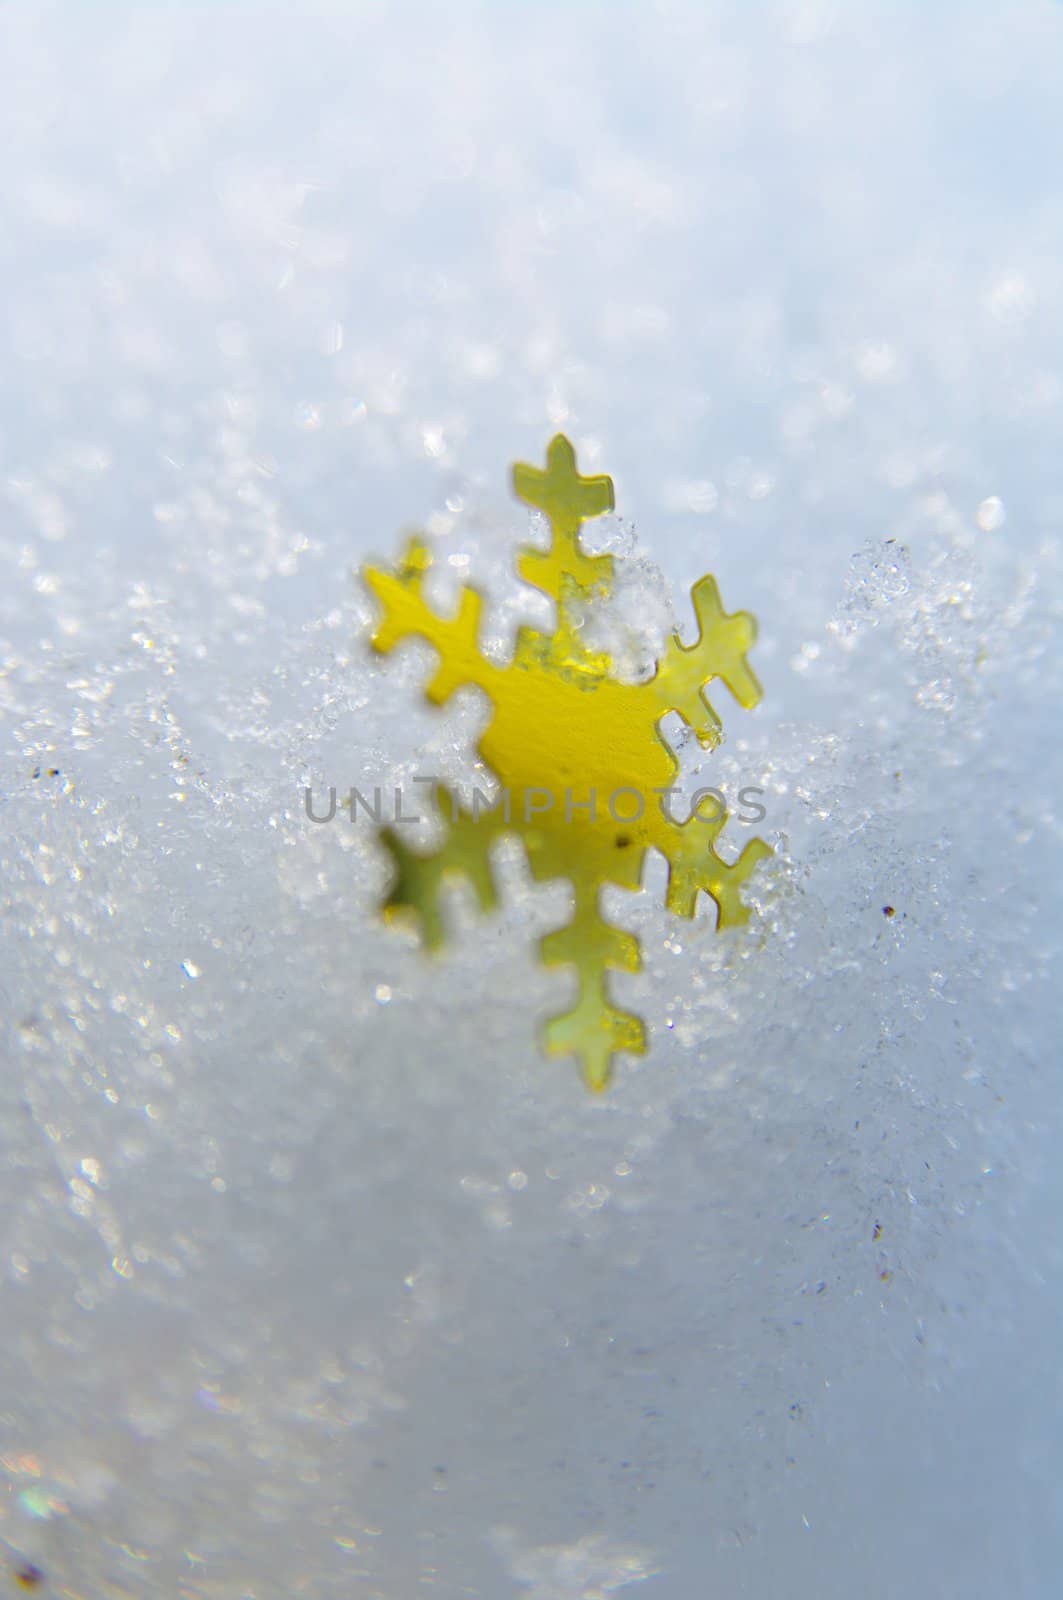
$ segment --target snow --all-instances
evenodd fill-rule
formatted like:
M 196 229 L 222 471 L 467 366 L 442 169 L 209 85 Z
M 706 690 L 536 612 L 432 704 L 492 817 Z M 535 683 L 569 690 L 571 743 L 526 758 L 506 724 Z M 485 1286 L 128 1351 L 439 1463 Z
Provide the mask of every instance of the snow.
M 0 748 L 3 774 L 0 1130 L 0 1595 L 34 1562 L 43 1594 L 247 1600 L 463 1596 L 842 1597 L 1055 1595 L 1059 1565 L 1059 739 L 1063 394 L 1058 5 L 690 4 L 619 8 L 5 8 L 0 23 L 4 227 L 0 231 Z M 751 929 L 728 937 L 666 916 L 661 870 L 609 906 L 643 941 L 647 970 L 615 984 L 653 1040 L 599 1099 L 537 1049 L 537 1030 L 565 987 L 536 962 L 535 940 L 564 916 L 565 894 L 505 855 L 503 909 L 487 920 L 458 892 L 453 947 L 436 963 L 376 916 L 387 869 L 364 817 L 313 824 L 303 795 L 477 775 L 472 748 L 487 711 L 472 694 L 439 715 L 421 701 L 425 653 L 373 661 L 357 567 L 426 527 L 451 581 L 486 591 L 493 649 L 547 613 L 512 571 L 530 520 L 507 491 L 509 462 L 540 459 L 558 428 L 618 490 L 596 546 L 635 559 L 619 612 L 634 675 L 671 620 L 693 627 L 689 587 L 705 570 L 760 621 L 758 712 L 722 704 L 728 741 L 699 771 L 729 797 L 758 785 L 777 861 L 756 880 Z

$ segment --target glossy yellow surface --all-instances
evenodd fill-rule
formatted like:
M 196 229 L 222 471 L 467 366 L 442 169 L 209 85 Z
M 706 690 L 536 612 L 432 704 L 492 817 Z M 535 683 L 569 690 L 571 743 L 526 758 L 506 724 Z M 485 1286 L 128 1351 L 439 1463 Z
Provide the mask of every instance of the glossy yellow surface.
M 612 479 L 579 474 L 570 441 L 558 434 L 549 444 L 546 470 L 518 464 L 513 473 L 516 494 L 546 515 L 551 527 L 550 547 L 521 553 L 520 574 L 556 601 L 558 625 L 550 635 L 522 628 L 511 664 L 495 665 L 479 652 L 480 594 L 466 585 L 453 616 L 440 616 L 426 601 L 423 588 L 432 553 L 415 537 L 395 571 L 367 568 L 363 576 L 383 611 L 372 645 L 384 654 L 414 635 L 431 643 L 439 657 L 438 668 L 425 690 L 430 701 L 441 705 L 457 688 L 474 684 L 488 695 L 495 711 L 479 750 L 508 799 L 493 810 L 462 811 L 448 794 L 437 797 L 449 831 L 442 847 L 431 853 L 414 852 L 392 829 L 381 833 L 397 869 L 386 912 L 415 914 L 430 948 L 445 939 L 438 892 L 448 875 L 461 874 L 471 881 L 485 910 L 495 903 L 489 848 L 501 832 L 520 835 L 535 877 L 569 879 L 575 896 L 572 921 L 542 940 L 544 964 L 573 968 L 579 985 L 575 1006 L 546 1025 L 546 1049 L 553 1056 L 576 1055 L 591 1089 L 605 1088 L 616 1052 L 645 1052 L 645 1024 L 612 1003 L 609 970 L 636 971 L 641 959 L 637 940 L 604 920 L 599 903 L 603 885 L 638 888 L 647 849 L 657 848 L 669 862 L 668 908 L 692 918 L 701 889 L 716 902 L 719 928 L 749 916 L 738 891 L 771 848 L 760 839 L 751 840 L 734 864 L 726 864 L 713 847 L 728 818 L 673 820 L 663 793 L 675 782 L 679 764 L 658 730 L 662 716 L 677 710 L 707 748 L 719 742 L 721 722 L 703 689 L 718 678 L 746 709 L 757 704 L 762 691 L 745 658 L 757 635 L 750 613 L 724 613 L 715 579 L 707 575 L 691 591 L 701 633 L 690 647 L 673 635 L 650 680 L 634 684 L 618 681 L 608 656 L 583 646 L 580 624 L 588 606 L 607 601 L 613 578 L 613 558 L 585 554 L 579 540 L 582 523 L 614 508 Z

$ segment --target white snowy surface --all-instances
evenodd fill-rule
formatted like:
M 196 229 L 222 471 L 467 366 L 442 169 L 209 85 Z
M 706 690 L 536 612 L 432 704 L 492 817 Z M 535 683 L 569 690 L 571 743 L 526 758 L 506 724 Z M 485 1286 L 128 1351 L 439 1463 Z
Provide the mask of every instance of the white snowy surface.
M 1059 181 L 1063 8 L 1053 4 L 691 4 L 278 8 L 6 7 L 0 13 L 0 646 L 4 1045 L 0 1074 L 0 1594 L 41 1573 L 37 1593 L 86 1600 L 408 1600 L 415 1595 L 587 1600 L 641 1587 L 648 1600 L 1055 1597 L 1063 1558 L 1060 1524 L 1060 529 L 1063 518 L 1063 222 Z M 418 524 L 491 596 L 497 645 L 536 607 L 511 573 L 529 519 L 506 490 L 512 459 L 538 460 L 558 427 L 616 483 L 620 518 L 604 538 L 657 564 L 687 630 L 691 581 L 714 570 L 727 605 L 757 613 L 765 704 L 751 716 L 722 705 L 729 737 L 705 781 L 762 784 L 778 863 L 756 880 L 754 926 L 739 938 L 667 918 L 660 871 L 612 905 L 645 942 L 646 972 L 616 989 L 652 1026 L 652 1050 L 592 1099 L 572 1066 L 541 1059 L 535 1032 L 564 989 L 536 963 L 534 941 L 565 909 L 508 857 L 506 907 L 485 921 L 458 897 L 455 946 L 434 965 L 375 915 L 386 867 L 364 822 L 309 823 L 302 791 L 465 771 L 482 708 L 469 698 L 442 718 L 420 701 L 423 654 L 371 662 L 355 569 Z

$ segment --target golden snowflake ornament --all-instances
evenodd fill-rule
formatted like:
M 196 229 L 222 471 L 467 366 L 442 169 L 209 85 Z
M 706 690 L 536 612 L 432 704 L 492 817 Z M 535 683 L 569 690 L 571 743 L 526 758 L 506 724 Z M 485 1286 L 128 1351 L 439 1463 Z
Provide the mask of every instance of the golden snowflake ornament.
M 440 887 L 455 873 L 470 880 L 485 911 L 497 903 L 490 856 L 493 841 L 505 833 L 521 838 L 535 879 L 567 878 L 575 897 L 572 921 L 542 939 L 544 965 L 573 967 L 579 982 L 576 1004 L 545 1026 L 547 1054 L 579 1058 L 589 1088 L 601 1091 L 609 1080 L 614 1054 L 646 1052 L 645 1023 L 612 1003 L 608 973 L 640 969 L 638 940 L 605 920 L 599 899 L 604 885 L 638 889 L 647 850 L 657 848 L 668 862 L 667 909 L 692 919 L 700 890 L 715 902 L 719 929 L 742 923 L 749 917 L 739 892 L 771 847 L 756 838 L 729 864 L 714 849 L 728 814 L 676 821 L 671 805 L 679 762 L 659 731 L 662 718 L 675 710 L 709 749 L 721 739 L 721 720 L 703 692 L 717 678 L 747 710 L 759 701 L 762 691 L 746 660 L 757 634 L 749 612 L 725 613 L 714 577 L 704 576 L 691 590 L 700 636 L 689 646 L 674 634 L 646 682 L 621 682 L 610 657 L 583 642 L 588 608 L 606 601 L 613 585 L 614 557 L 585 553 L 579 538 L 583 523 L 614 509 L 614 489 L 608 475 L 581 476 L 571 442 L 560 434 L 548 446 L 546 470 L 518 463 L 512 474 L 516 494 L 550 521 L 550 547 L 521 552 L 519 575 L 556 602 L 555 632 L 520 629 L 512 661 L 497 665 L 479 650 L 481 595 L 465 585 L 453 616 L 438 615 L 423 592 L 432 552 L 415 536 L 395 570 L 367 567 L 363 577 L 383 611 L 371 645 L 385 655 L 411 636 L 426 640 L 439 655 L 438 669 L 425 689 L 428 700 L 439 706 L 459 687 L 476 686 L 488 696 L 494 711 L 478 752 L 501 786 L 491 805 L 475 794 L 470 809 L 439 788 L 436 801 L 447 833 L 439 849 L 417 852 L 390 828 L 380 832 L 396 868 L 384 913 L 414 915 L 430 949 L 444 942 Z

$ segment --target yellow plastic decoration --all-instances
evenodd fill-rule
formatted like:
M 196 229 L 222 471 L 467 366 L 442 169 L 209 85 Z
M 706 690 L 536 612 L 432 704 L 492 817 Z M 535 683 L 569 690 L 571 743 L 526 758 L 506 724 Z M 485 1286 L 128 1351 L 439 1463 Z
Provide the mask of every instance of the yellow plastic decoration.
M 439 655 L 438 669 L 425 690 L 429 701 L 441 705 L 459 686 L 476 685 L 488 695 L 495 711 L 478 751 L 501 785 L 492 809 L 481 794 L 465 809 L 440 788 L 436 800 L 448 829 L 444 845 L 432 853 L 417 852 L 390 828 L 381 832 L 397 871 L 384 913 L 415 915 L 430 949 L 444 942 L 440 886 L 453 873 L 470 879 L 484 910 L 496 904 L 489 849 L 499 834 L 519 834 L 536 879 L 566 878 L 574 890 L 573 920 L 541 941 L 544 964 L 574 968 L 580 986 L 574 1008 L 548 1022 L 545 1043 L 550 1056 L 578 1056 L 591 1089 L 605 1088 L 616 1052 L 646 1052 L 644 1022 L 613 1004 L 607 973 L 639 970 L 642 958 L 636 938 L 604 921 L 599 901 L 604 884 L 637 889 L 648 848 L 658 849 L 669 863 L 668 909 L 693 918 L 700 889 L 714 900 L 721 929 L 748 919 L 739 891 L 771 847 L 757 838 L 729 865 L 713 847 L 728 817 L 674 819 L 670 799 L 679 764 L 658 730 L 662 717 L 677 710 L 708 749 L 719 743 L 721 723 L 703 690 L 719 678 L 743 707 L 754 707 L 762 693 L 745 657 L 757 634 L 749 612 L 724 613 L 714 577 L 704 576 L 692 590 L 700 637 L 688 647 L 674 634 L 648 682 L 619 682 L 608 655 L 588 649 L 580 640 L 587 607 L 607 598 L 613 581 L 613 557 L 583 552 L 580 526 L 615 506 L 611 478 L 579 475 L 571 442 L 559 434 L 549 444 L 546 470 L 517 464 L 512 477 L 517 496 L 546 514 L 552 529 L 550 547 L 521 552 L 519 574 L 557 602 L 557 625 L 552 635 L 522 628 L 510 664 L 494 664 L 479 652 L 480 593 L 466 585 L 454 616 L 441 616 L 427 604 L 422 587 L 432 556 L 426 543 L 414 537 L 395 571 L 367 568 L 363 577 L 384 611 L 371 643 L 384 654 L 414 635 L 428 641 Z

